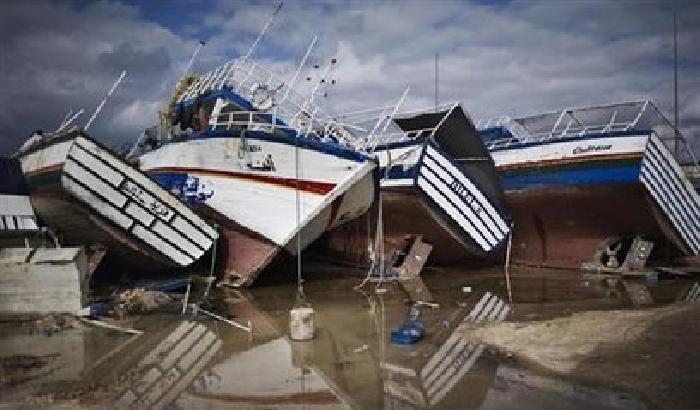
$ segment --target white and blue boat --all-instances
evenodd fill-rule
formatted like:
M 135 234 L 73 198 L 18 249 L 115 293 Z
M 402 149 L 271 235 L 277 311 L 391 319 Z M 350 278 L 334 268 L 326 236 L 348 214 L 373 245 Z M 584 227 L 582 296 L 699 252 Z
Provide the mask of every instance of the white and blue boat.
M 496 254 L 504 247 L 509 231 L 509 214 L 505 208 L 503 194 L 493 162 L 470 118 L 458 103 L 387 116 L 388 108 L 346 114 L 338 118 L 354 133 L 361 135 L 360 130 L 368 130 L 368 135 L 374 134 L 371 127 L 375 117 L 386 119 L 385 131 L 381 136 L 360 138 L 368 151 L 375 155 L 380 164 L 380 179 L 385 249 L 398 249 L 407 235 L 422 235 L 423 240 L 434 246 L 429 260 L 434 263 L 449 263 L 468 258 L 487 258 Z M 329 239 L 331 249 L 348 253 L 349 248 L 360 256 L 365 250 L 359 236 L 367 235 L 365 225 L 359 222 L 352 226 L 341 229 Z
M 187 201 L 201 214 L 217 222 L 224 237 L 223 270 L 233 286 L 249 286 L 264 268 L 283 250 L 294 256 L 324 233 L 365 213 L 372 203 L 374 192 L 373 170 L 377 165 L 371 157 L 342 140 L 343 129 L 328 118 L 313 101 L 314 94 L 303 98 L 285 82 L 250 58 L 240 57 L 194 79 L 178 93 L 168 115 L 170 123 L 148 130 L 138 144 L 140 167 L 163 186 Z
M 498 118 L 479 125 L 501 177 L 508 204 L 515 221 L 512 256 L 514 261 L 530 265 L 579 268 L 585 262 L 596 262 L 615 268 L 624 260 L 632 237 L 643 237 L 656 243 L 651 259 L 677 255 L 697 255 L 700 250 L 700 197 L 680 165 L 697 163 L 684 138 L 650 100 L 607 105 L 565 109 L 548 113 L 519 118 Z M 606 255 L 606 260 L 595 260 L 594 255 Z

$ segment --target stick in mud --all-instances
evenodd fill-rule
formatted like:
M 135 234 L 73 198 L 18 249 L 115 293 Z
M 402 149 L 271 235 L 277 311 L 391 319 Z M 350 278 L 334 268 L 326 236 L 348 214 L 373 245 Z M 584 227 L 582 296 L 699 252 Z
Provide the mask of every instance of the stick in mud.
M 208 316 L 213 318 L 224 322 L 234 327 L 238 328 L 252 334 L 252 322 L 248 320 L 247 327 L 243 325 L 231 320 L 204 309 L 195 304 L 191 304 L 189 305 L 192 310 L 193 316 L 200 312 Z

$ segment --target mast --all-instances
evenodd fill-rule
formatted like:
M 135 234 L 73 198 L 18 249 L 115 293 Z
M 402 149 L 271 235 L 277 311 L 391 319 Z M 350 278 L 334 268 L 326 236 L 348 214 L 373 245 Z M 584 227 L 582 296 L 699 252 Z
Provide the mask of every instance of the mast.
M 182 78 L 186 77 L 189 72 L 190 71 L 197 56 L 203 46 L 205 46 L 205 42 L 200 40 L 191 57 L 181 77 Z
M 677 14 L 678 13 L 674 12 L 674 20 L 673 42 L 674 64 L 674 154 L 678 159 L 678 143 L 680 138 L 679 131 L 679 122 L 678 99 L 678 61 L 677 38 Z
M 436 53 L 435 56 L 434 79 L 435 81 L 434 87 L 435 99 L 435 106 L 436 110 L 439 104 L 439 53 Z
M 87 131 L 90 126 L 101 111 L 109 98 L 114 92 L 126 74 L 126 70 L 123 70 L 120 75 L 118 79 L 114 82 L 111 88 L 98 106 L 93 114 L 84 127 L 84 131 Z
M 283 2 L 280 2 L 276 7 L 272 14 L 269 18 L 261 31 L 243 58 L 246 59 L 250 57 L 272 22 L 279 11 L 282 8 Z

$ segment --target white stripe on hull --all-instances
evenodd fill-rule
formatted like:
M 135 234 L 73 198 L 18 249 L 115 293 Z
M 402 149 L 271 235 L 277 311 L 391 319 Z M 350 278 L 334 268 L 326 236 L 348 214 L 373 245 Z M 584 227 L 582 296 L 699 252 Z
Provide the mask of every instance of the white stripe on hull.
M 441 208 L 446 212 L 448 216 L 460 226 L 466 234 L 470 237 L 480 246 L 482 250 L 487 252 L 493 249 L 504 239 L 508 229 L 504 220 L 498 212 L 478 188 L 458 169 L 433 148 L 428 146 L 421 165 L 417 181 L 418 187 L 422 190 Z M 459 196 L 452 185 L 458 185 L 460 190 L 465 192 Z
M 179 266 L 188 266 L 203 255 L 212 245 L 217 233 L 183 204 L 144 175 L 128 166 L 87 138 L 77 136 L 71 140 L 48 146 L 21 159 L 24 173 L 30 173 L 48 168 L 62 167 L 61 183 L 64 190 L 96 212 L 165 256 Z
M 642 162 L 642 170 L 640 174 L 640 180 L 656 203 L 658 205 L 685 242 L 690 252 L 696 255 L 700 252 L 700 197 L 670 152 L 656 136 L 652 136 L 649 140 L 645 156 Z
M 503 233 L 500 232 L 493 221 L 494 217 L 487 214 L 485 210 L 476 200 L 472 195 L 466 193 L 466 198 L 462 195 L 455 193 L 452 185 L 448 185 L 451 180 L 453 185 L 456 178 L 455 174 L 448 174 L 442 167 L 437 165 L 429 156 L 424 157 L 424 165 L 420 171 L 422 175 L 427 175 L 427 173 L 431 173 L 438 177 L 447 189 L 442 191 L 453 204 L 459 204 L 458 208 L 478 230 L 484 236 L 491 246 L 495 246 L 503 237 Z M 497 239 L 495 235 L 499 235 Z
M 499 228 L 502 234 L 501 239 L 506 235 L 509 230 L 506 223 L 501 216 L 499 212 L 495 209 L 491 203 L 484 195 L 474 184 L 471 180 L 470 180 L 436 150 L 429 146 L 428 145 L 426 153 L 435 160 L 468 189 L 471 194 L 477 201 L 481 209 L 486 210 L 487 215 L 490 216 Z
M 23 231 L 32 230 L 38 230 L 38 226 L 35 214 L 30 202 L 29 196 L 21 195 L 0 194 L 0 231 L 12 231 L 19 230 Z

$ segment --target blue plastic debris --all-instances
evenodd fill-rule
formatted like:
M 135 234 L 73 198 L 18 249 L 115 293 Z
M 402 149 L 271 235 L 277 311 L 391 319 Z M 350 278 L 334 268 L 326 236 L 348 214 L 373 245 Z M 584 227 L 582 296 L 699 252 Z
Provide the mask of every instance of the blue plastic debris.
M 421 313 L 419 305 L 412 305 L 409 311 L 407 319 L 402 326 L 391 331 L 391 343 L 396 344 L 405 345 L 414 344 L 423 338 L 425 331 L 423 323 L 418 320 Z
M 107 315 L 109 311 L 109 303 L 99 302 L 98 302 L 91 304 L 89 307 L 89 316 L 94 317 L 98 317 L 107 316 Z
M 406 345 L 414 344 L 421 340 L 424 335 L 425 331 L 423 324 L 418 321 L 407 321 L 399 328 L 391 331 L 391 343 L 395 344 Z

